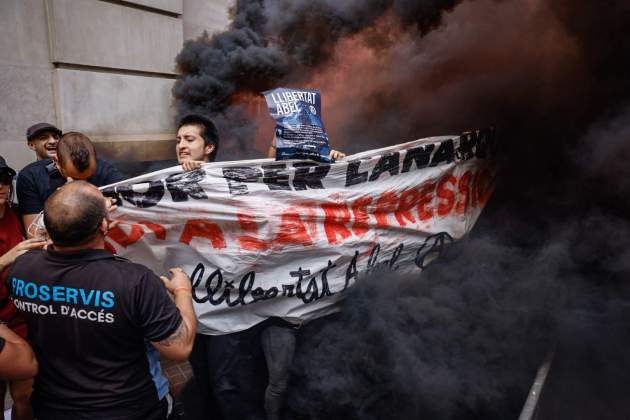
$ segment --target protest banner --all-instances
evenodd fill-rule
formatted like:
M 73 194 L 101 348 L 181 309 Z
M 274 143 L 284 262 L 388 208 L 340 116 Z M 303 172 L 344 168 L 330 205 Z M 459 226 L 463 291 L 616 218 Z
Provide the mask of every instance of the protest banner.
M 200 322 L 199 331 L 206 334 L 222 334 L 244 330 L 273 315 L 303 323 L 335 311 L 346 290 L 354 285 L 361 276 L 376 270 L 418 273 L 446 246 L 469 232 L 489 198 L 494 186 L 494 172 L 490 160 L 493 130 L 480 130 L 457 136 L 432 137 L 348 156 L 345 160 L 330 164 L 307 161 L 276 161 L 268 159 L 210 163 L 195 171 L 185 172 L 178 166 L 141 176 L 102 188 L 105 195 L 118 198 L 119 207 L 114 216 L 121 224 L 108 233 L 107 246 L 118 254 L 147 266 L 161 274 L 174 265 L 183 267 L 192 280 L 194 306 Z

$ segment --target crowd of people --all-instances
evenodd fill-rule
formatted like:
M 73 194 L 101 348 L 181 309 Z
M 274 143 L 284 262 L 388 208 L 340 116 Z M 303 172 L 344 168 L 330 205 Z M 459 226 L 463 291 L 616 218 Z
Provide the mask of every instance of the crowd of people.
M 27 129 L 27 146 L 35 152 L 36 160 L 17 172 L 0 156 L 0 372 L 4 393 L 8 387 L 13 402 L 11 419 L 147 419 L 186 418 L 186 413 L 173 407 L 168 380 L 160 367 L 160 358 L 191 362 L 196 390 L 206 419 L 280 419 L 300 322 L 273 317 L 246 331 L 216 336 L 197 334 L 190 279 L 181 268 L 173 267 L 166 276 L 159 276 L 142 265 L 142 261 L 128 261 L 105 249 L 105 236 L 116 223 L 109 218 L 117 204 L 103 196 L 97 187 L 121 181 L 125 178 L 112 164 L 98 157 L 90 138 L 79 132 L 63 132 L 52 124 L 38 123 Z M 175 153 L 182 170 L 191 171 L 215 160 L 219 147 L 218 132 L 212 121 L 201 115 L 186 115 L 178 124 Z M 251 352 L 256 345 L 262 349 L 266 363 L 267 379 L 264 389 L 255 389 L 251 378 L 257 368 Z M 343 153 L 332 150 L 331 157 L 336 160 L 345 157 Z M 275 154 L 271 144 L 270 158 Z

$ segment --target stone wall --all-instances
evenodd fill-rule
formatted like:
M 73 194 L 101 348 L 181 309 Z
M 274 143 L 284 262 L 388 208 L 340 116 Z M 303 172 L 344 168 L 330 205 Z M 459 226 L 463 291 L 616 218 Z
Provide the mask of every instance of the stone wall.
M 25 131 L 28 126 L 41 121 L 52 122 L 64 131 L 75 130 L 88 134 L 102 156 L 123 162 L 173 159 L 174 137 L 174 112 L 172 105 L 171 89 L 177 75 L 174 60 L 186 39 L 196 38 L 205 30 L 211 33 L 226 28 L 230 0 L 1 0 L 0 5 L 0 148 L 0 152 L 17 170 L 33 160 L 35 155 L 26 147 Z

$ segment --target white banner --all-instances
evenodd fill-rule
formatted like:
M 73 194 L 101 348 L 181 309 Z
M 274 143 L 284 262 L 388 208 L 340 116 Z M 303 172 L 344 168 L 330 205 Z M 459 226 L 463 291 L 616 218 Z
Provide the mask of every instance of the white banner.
M 333 164 L 298 161 L 257 160 L 210 163 L 195 171 L 185 172 L 178 166 L 138 177 L 103 188 L 105 195 L 118 198 L 120 206 L 114 216 L 122 223 L 108 234 L 107 245 L 120 255 L 149 267 L 160 275 L 172 266 L 182 266 L 194 285 L 194 304 L 201 334 L 221 334 L 244 330 L 273 315 L 300 323 L 334 312 L 346 289 L 353 286 L 360 276 L 377 269 L 419 273 L 444 247 L 470 231 L 493 190 L 494 172 L 488 160 L 492 136 L 492 130 L 481 130 L 458 136 L 433 137 L 353 155 Z

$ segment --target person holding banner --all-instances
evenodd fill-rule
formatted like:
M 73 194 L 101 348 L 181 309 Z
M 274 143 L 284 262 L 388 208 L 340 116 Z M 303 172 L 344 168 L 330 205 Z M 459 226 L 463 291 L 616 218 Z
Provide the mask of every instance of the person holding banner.
M 279 420 L 281 415 L 290 375 L 290 369 L 294 355 L 297 337 L 301 322 L 292 319 L 276 317 L 271 317 L 261 323 L 261 341 L 268 372 L 268 381 L 265 391 L 264 403 L 267 420 Z M 347 154 L 331 149 L 329 157 L 332 161 L 344 159 Z M 268 158 L 276 158 L 276 138 L 274 137 L 268 150 Z
M 252 349 L 257 343 L 257 329 L 253 328 L 242 332 L 214 336 L 212 335 L 197 334 L 189 361 L 191 365 L 198 394 L 203 395 L 204 411 L 211 412 L 218 419 L 262 419 L 252 397 L 254 391 L 249 376 L 253 369 Z M 213 122 L 207 117 L 197 114 L 188 114 L 179 121 L 176 142 L 176 156 L 184 171 L 192 171 L 200 168 L 204 163 L 213 162 L 217 155 L 219 144 L 218 132 Z
M 182 166 L 185 171 L 191 171 L 200 168 L 203 163 L 211 162 L 215 161 L 218 152 L 219 142 L 218 132 L 213 122 L 209 119 L 201 115 L 195 114 L 190 114 L 183 117 L 179 122 L 176 140 L 176 156 L 178 161 Z
M 39 363 L 39 372 L 35 379 L 32 403 L 36 417 L 41 420 L 67 420 L 93 418 L 117 418 L 151 420 L 166 419 L 167 401 L 159 396 L 151 374 L 151 360 L 147 355 L 146 341 L 150 342 L 164 357 L 184 361 L 191 351 L 197 325 L 192 304 L 191 282 L 181 268 L 170 269 L 171 278 L 157 276 L 147 268 L 119 257 L 106 250 L 104 239 L 110 226 L 107 216 L 106 200 L 96 187 L 84 181 L 75 181 L 66 184 L 53 193 L 45 204 L 44 219 L 52 244 L 45 250 L 31 251 L 17 258 L 8 277 L 14 302 L 26 319 L 30 339 Z
M 268 383 L 265 390 L 264 404 L 267 420 L 275 420 L 279 418 L 289 378 L 289 371 L 295 347 L 298 324 L 274 317 L 259 326 L 241 332 L 215 336 L 198 334 L 190 361 L 195 377 L 195 381 L 202 395 L 212 395 L 224 418 L 254 418 L 259 415 L 257 409 L 249 401 L 248 394 L 255 393 L 250 384 L 243 383 L 242 376 L 253 375 L 252 354 L 260 336 L 268 372 Z M 203 163 L 215 161 L 218 145 L 218 135 L 216 127 L 207 117 L 191 113 L 181 119 L 178 127 L 176 149 L 176 156 L 184 171 L 192 171 L 200 168 Z M 346 156 L 342 151 L 330 150 L 330 160 L 340 160 Z M 268 151 L 268 158 L 276 158 L 275 149 L 276 141 L 275 136 Z

